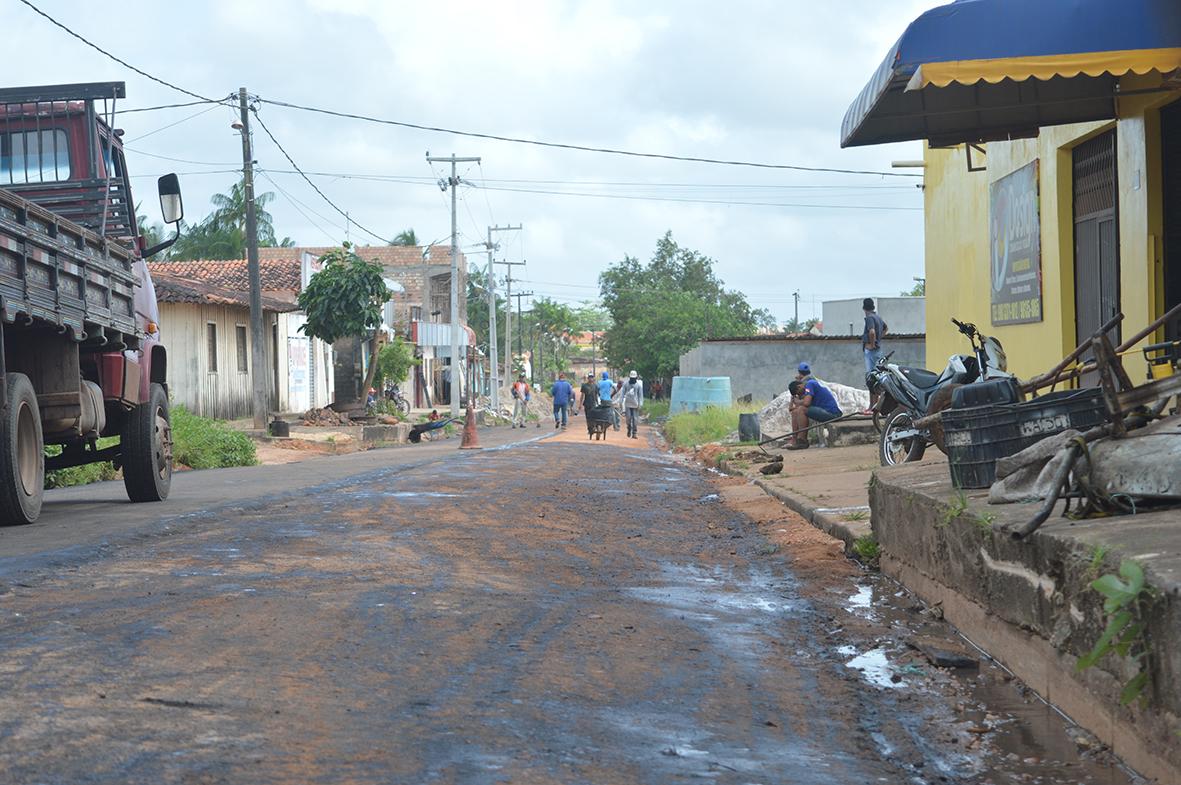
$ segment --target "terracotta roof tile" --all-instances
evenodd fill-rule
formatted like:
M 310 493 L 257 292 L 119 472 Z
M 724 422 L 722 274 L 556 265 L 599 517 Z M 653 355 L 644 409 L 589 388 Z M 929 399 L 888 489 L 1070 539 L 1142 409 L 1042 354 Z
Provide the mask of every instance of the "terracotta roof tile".
M 158 271 L 153 271 L 153 280 L 158 302 L 163 303 L 189 303 L 244 307 L 249 308 L 249 292 L 214 285 L 206 281 L 188 279 Z M 262 301 L 264 310 L 279 312 L 287 312 L 297 310 L 298 306 L 287 300 L 263 296 Z
M 204 282 L 214 286 L 245 293 L 249 291 L 249 283 L 246 260 L 199 260 L 195 261 L 169 261 L 149 262 L 148 266 L 154 278 L 157 274 L 164 274 L 187 280 Z M 286 293 L 288 297 L 293 297 L 300 289 L 300 263 L 298 254 L 292 254 L 292 248 L 277 249 L 286 252 L 283 257 L 260 258 L 260 277 L 263 291 Z

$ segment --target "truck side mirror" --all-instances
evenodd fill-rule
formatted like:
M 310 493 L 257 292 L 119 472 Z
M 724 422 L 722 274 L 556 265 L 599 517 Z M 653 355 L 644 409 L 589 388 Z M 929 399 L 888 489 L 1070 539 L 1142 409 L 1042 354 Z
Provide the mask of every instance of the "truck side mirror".
M 158 187 L 161 209 L 164 222 L 168 224 L 175 224 L 184 218 L 183 203 L 178 177 L 174 172 L 160 177 L 158 181 Z

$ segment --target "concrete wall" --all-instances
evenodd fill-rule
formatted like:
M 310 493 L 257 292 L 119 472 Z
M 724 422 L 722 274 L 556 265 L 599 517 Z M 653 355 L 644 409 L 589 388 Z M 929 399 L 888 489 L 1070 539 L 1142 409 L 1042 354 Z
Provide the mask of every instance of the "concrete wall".
M 987 155 L 974 154 L 974 163 L 986 165 L 986 171 L 968 172 L 962 147 L 925 150 L 925 255 L 927 294 L 930 304 L 928 339 L 932 357 L 946 356 L 960 350 L 962 339 L 948 321 L 952 316 L 972 322 L 1001 341 L 1008 350 L 1009 370 L 1024 378 L 1049 369 L 1076 346 L 1073 228 L 1072 151 L 1078 144 L 1114 126 L 1117 130 L 1120 293 L 1124 337 L 1140 330 L 1164 311 L 1160 242 L 1163 229 L 1159 106 L 1176 98 L 1176 94 L 1158 92 L 1119 100 L 1120 120 L 1043 128 L 1037 138 L 987 144 Z M 1043 321 L 1031 324 L 991 327 L 990 295 L 989 185 L 1035 160 L 1039 161 L 1039 172 Z M 1151 77 L 1128 78 L 1121 83 L 1121 88 L 1155 86 L 1141 81 Z
M 877 313 L 885 320 L 891 334 L 922 334 L 926 332 L 926 306 L 924 297 L 890 297 L 875 299 Z M 822 303 L 822 314 L 823 334 L 828 335 L 860 335 L 864 327 L 864 312 L 862 308 L 863 297 L 853 299 L 826 301 Z
M 680 376 L 729 376 L 734 399 L 749 395 L 756 401 L 769 401 L 786 390 L 789 382 L 795 378 L 797 363 L 808 362 L 818 378 L 864 389 L 864 358 L 859 337 L 813 336 L 809 337 L 721 341 L 706 341 L 683 355 L 680 360 Z M 903 365 L 925 366 L 925 342 L 923 336 L 888 338 L 883 344 L 886 351 L 896 351 L 893 360 Z

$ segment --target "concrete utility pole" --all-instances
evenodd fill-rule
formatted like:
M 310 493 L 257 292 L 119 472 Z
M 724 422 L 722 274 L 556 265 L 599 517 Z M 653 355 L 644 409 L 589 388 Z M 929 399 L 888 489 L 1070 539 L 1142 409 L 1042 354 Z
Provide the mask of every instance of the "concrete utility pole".
M 459 277 L 457 231 L 457 189 L 460 182 L 456 170 L 457 163 L 479 163 L 481 159 L 477 157 L 432 157 L 428 154 L 426 160 L 431 163 L 439 162 L 451 164 L 451 175 L 449 179 L 440 182 L 451 189 L 451 268 L 450 291 L 451 382 L 450 389 L 450 409 L 452 417 L 458 417 L 460 413 L 459 402 L 462 395 L 463 383 L 463 370 L 466 363 L 459 358 Z
M 246 203 L 246 237 L 249 286 L 250 327 L 252 349 L 251 364 L 253 427 L 257 430 L 265 430 L 267 425 L 268 391 L 264 329 L 262 307 L 256 207 L 254 191 L 252 148 L 247 90 L 243 86 L 239 92 L 241 135 L 242 142 L 244 195 Z
M 798 305 L 800 297 L 799 290 L 793 292 L 794 306 L 794 317 L 795 329 L 798 331 L 800 327 L 798 315 Z
M 512 305 L 511 301 L 513 296 L 512 289 L 512 266 L 524 266 L 525 261 L 517 262 L 502 261 L 497 263 L 505 266 L 509 269 L 506 276 L 506 315 L 505 364 L 504 379 L 509 380 L 513 379 L 512 372 Z M 518 345 L 518 356 L 520 354 Z
M 497 322 L 496 290 L 493 257 L 493 251 L 497 247 L 492 241 L 492 232 L 521 230 L 523 226 L 519 223 L 516 227 L 509 225 L 502 227 L 498 225 L 488 227 L 488 238 L 486 245 L 488 252 L 488 264 L 487 268 L 489 309 L 489 345 L 491 378 L 490 393 L 490 400 L 493 411 L 499 412 L 499 370 Z

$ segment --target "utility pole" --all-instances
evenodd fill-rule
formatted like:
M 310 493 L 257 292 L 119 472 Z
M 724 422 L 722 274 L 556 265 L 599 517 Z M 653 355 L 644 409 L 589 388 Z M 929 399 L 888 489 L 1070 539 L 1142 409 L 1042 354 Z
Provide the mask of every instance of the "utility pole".
M 798 306 L 800 297 L 800 293 L 797 289 L 793 294 L 794 304 L 794 320 L 795 328 L 798 332 L 800 329 L 800 325 L 798 315 Z
M 253 426 L 255 430 L 265 430 L 267 426 L 268 390 L 268 380 L 262 307 L 256 207 L 254 193 L 252 148 L 247 90 L 243 86 L 239 91 L 240 117 L 240 133 L 242 141 L 244 194 L 246 205 L 246 235 L 251 341 L 252 346 L 251 359 Z
M 459 417 L 459 402 L 462 395 L 465 362 L 459 359 L 459 274 L 457 232 L 457 190 L 460 182 L 456 169 L 457 163 L 479 163 L 481 159 L 477 157 L 431 157 L 428 152 L 426 159 L 429 163 L 441 162 L 451 164 L 451 176 L 440 184 L 451 189 L 451 252 L 450 307 L 451 367 L 450 403 L 451 417 Z
M 509 225 L 502 227 L 498 225 L 488 227 L 488 238 L 486 246 L 488 252 L 487 281 L 489 321 L 489 347 L 491 376 L 490 395 L 491 406 L 494 412 L 499 412 L 499 370 L 497 322 L 496 290 L 493 257 L 493 251 L 497 247 L 492 241 L 492 233 L 503 231 L 519 231 L 524 227 L 519 223 L 516 227 Z M 506 351 L 511 348 L 506 346 Z
M 520 329 L 521 321 L 521 299 L 524 297 L 533 297 L 533 292 L 520 292 L 508 296 L 517 298 L 517 320 L 518 324 L 517 351 L 518 356 L 522 356 L 522 337 L 523 329 Z M 530 381 L 533 381 L 535 374 L 534 364 L 531 361 L 530 366 L 531 370 Z M 506 334 L 506 342 L 510 339 Z
M 513 295 L 512 290 L 512 267 L 525 265 L 524 261 L 518 262 L 502 261 L 496 263 L 507 267 L 506 282 L 506 313 L 505 366 L 504 377 L 507 381 L 512 379 L 512 359 L 513 355 L 512 346 L 512 299 Z M 520 353 L 520 348 L 518 343 L 518 356 Z

